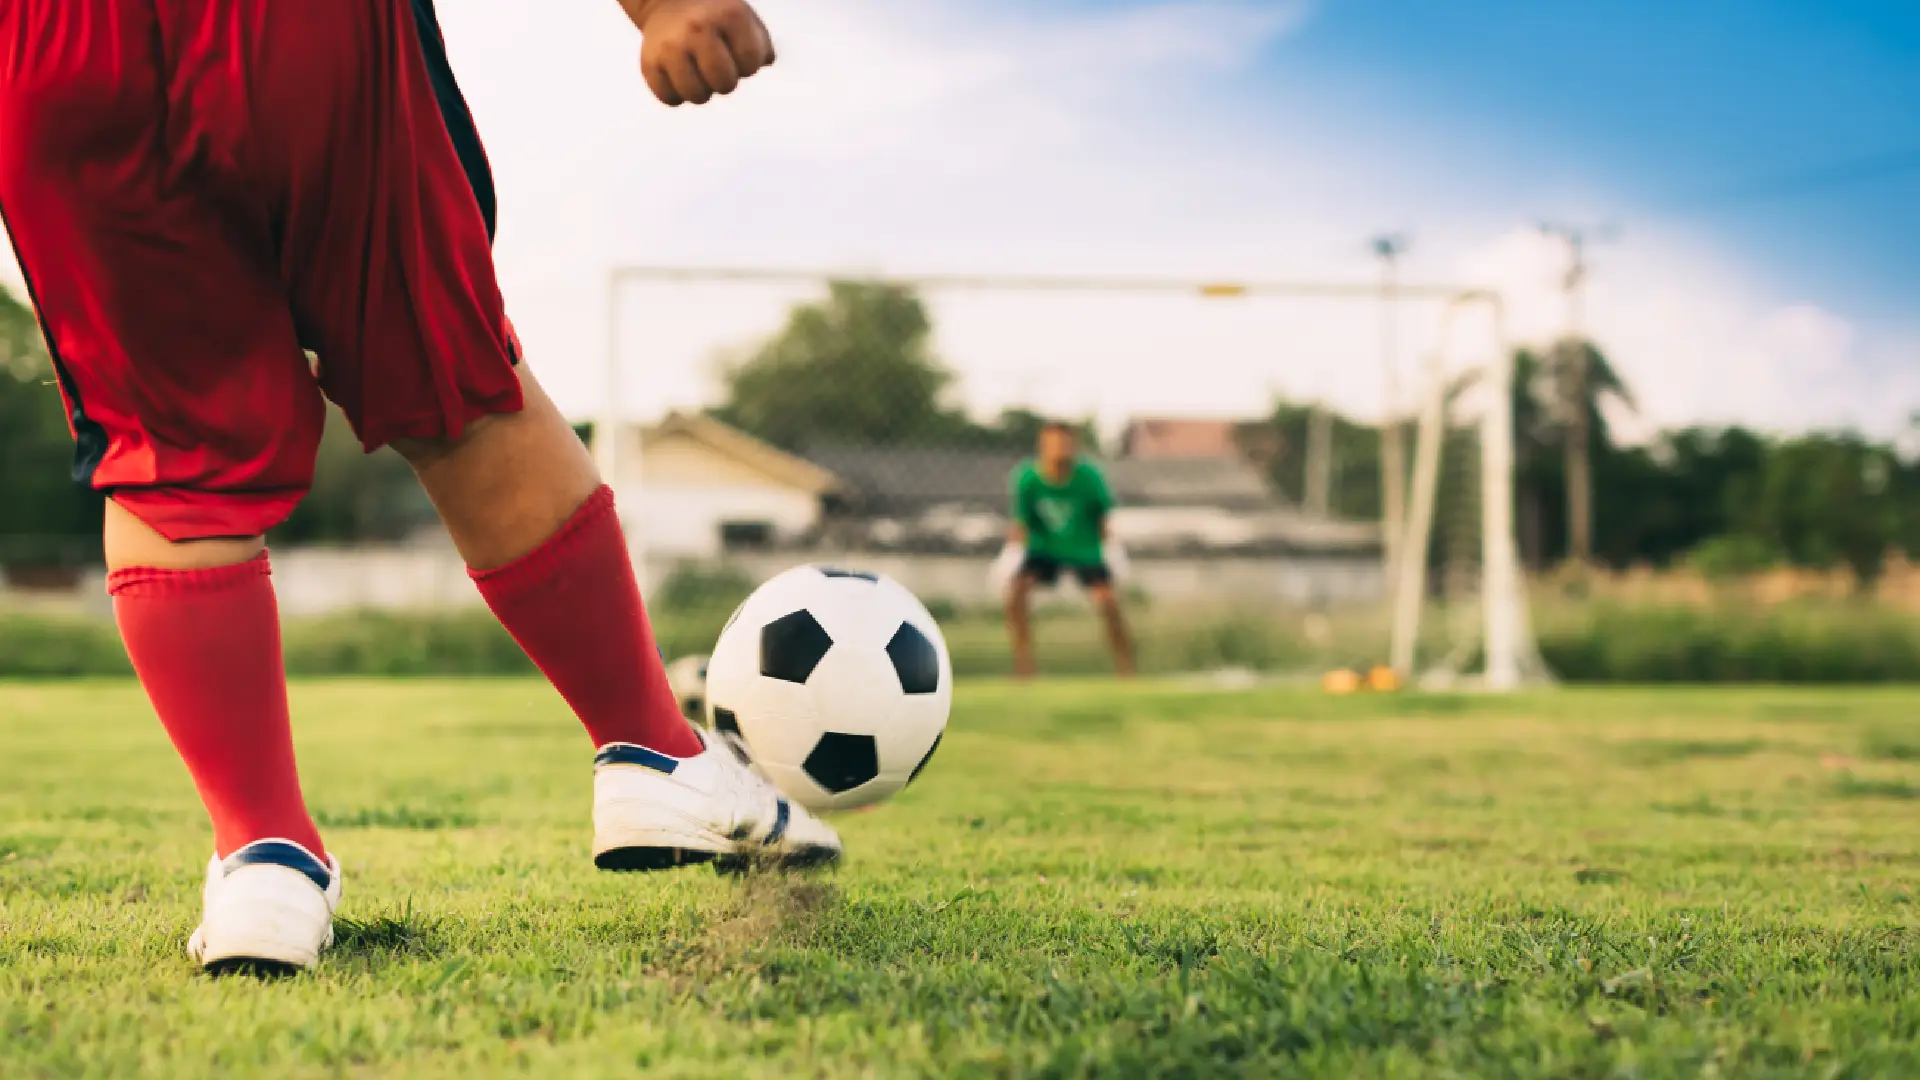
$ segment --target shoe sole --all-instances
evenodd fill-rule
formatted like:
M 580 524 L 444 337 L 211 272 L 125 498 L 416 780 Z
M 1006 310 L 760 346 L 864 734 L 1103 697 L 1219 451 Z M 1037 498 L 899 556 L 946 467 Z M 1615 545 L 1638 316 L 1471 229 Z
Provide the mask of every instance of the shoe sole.
M 594 865 L 603 871 L 618 872 L 652 872 L 670 870 L 712 861 L 717 857 L 715 852 L 673 847 L 634 846 L 613 848 L 594 855 Z
M 212 978 L 239 977 L 251 977 L 266 981 L 290 978 L 302 974 L 307 969 L 302 965 L 283 961 L 245 957 L 227 957 L 203 964 L 203 971 Z
M 658 872 L 711 863 L 717 873 L 742 874 L 757 868 L 796 871 L 818 868 L 837 862 L 842 853 L 835 848 L 809 847 L 778 855 L 747 855 L 671 847 L 619 847 L 594 855 L 594 866 L 603 871 L 629 873 Z

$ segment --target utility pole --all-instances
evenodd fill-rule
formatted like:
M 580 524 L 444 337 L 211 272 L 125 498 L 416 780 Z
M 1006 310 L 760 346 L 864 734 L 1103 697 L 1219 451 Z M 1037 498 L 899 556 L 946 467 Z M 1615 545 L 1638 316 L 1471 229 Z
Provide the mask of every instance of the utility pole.
M 1570 261 L 1563 283 L 1566 301 L 1566 327 L 1560 347 L 1559 375 L 1565 423 L 1564 457 L 1567 491 L 1569 558 L 1578 567 L 1591 565 L 1593 553 L 1593 496 L 1591 472 L 1591 356 L 1585 328 L 1584 289 L 1588 272 L 1587 248 L 1593 237 L 1583 228 L 1550 223 L 1541 225 L 1542 232 L 1560 239 L 1568 246 Z
M 1373 249 L 1382 266 L 1381 297 L 1382 361 L 1385 379 L 1385 409 L 1380 431 L 1381 496 L 1386 580 L 1391 588 L 1401 579 L 1400 562 L 1406 542 L 1406 461 L 1397 356 L 1396 322 L 1398 310 L 1398 257 L 1406 251 L 1407 240 L 1401 235 L 1383 235 L 1373 240 Z
M 1317 402 L 1310 413 L 1304 484 L 1304 505 L 1309 512 L 1323 516 L 1330 514 L 1334 451 L 1333 444 L 1334 414 L 1324 402 Z

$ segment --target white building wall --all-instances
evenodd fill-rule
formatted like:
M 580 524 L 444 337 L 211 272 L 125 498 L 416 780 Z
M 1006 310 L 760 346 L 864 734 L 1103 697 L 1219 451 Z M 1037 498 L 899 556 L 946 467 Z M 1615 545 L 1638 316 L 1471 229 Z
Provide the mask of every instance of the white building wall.
M 481 602 L 458 557 L 450 548 L 366 548 L 349 550 L 293 549 L 274 552 L 274 576 L 284 614 L 306 616 L 362 610 L 455 611 L 479 606 Z M 1375 602 L 1385 595 L 1383 577 L 1377 559 L 1213 558 L 1135 559 L 1131 583 L 1159 603 L 1200 606 L 1302 608 Z M 986 559 L 954 556 L 805 554 L 790 552 L 733 556 L 727 562 L 752 581 L 765 580 L 797 564 L 819 563 L 880 572 L 896 579 L 919 596 L 970 605 L 991 604 L 997 600 Z M 679 559 L 648 551 L 642 575 L 645 589 L 655 591 Z
M 802 536 L 815 526 L 819 516 L 818 499 L 794 489 L 763 486 L 692 487 L 658 482 L 618 492 L 624 523 L 637 544 L 644 547 L 648 558 L 716 558 L 721 552 L 721 526 L 726 523 L 766 523 L 777 538 L 790 539 Z

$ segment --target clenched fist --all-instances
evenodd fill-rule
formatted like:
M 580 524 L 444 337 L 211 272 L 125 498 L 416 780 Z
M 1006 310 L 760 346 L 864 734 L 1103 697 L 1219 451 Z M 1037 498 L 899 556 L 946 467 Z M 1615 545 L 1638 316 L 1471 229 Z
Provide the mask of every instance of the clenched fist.
M 666 105 L 704 104 L 716 95 L 728 95 L 746 78 L 774 62 L 776 56 L 769 32 L 747 0 L 620 0 L 644 38 L 641 59 L 644 76 L 653 93 Z

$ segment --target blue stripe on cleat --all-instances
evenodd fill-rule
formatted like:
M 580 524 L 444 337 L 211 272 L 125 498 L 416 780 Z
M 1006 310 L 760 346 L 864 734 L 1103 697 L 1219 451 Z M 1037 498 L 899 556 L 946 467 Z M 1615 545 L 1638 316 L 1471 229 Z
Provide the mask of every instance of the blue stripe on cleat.
M 680 763 L 679 759 L 634 744 L 611 743 L 599 750 L 595 757 L 595 765 L 630 765 L 648 768 L 666 775 L 673 774 Z
M 324 892 L 331 886 L 331 868 L 296 844 L 277 841 L 258 841 L 235 852 L 222 861 L 223 876 L 249 865 L 274 865 L 294 870 L 306 876 Z
M 782 839 L 790 821 L 790 807 L 788 801 L 784 798 L 779 798 L 777 802 L 776 819 L 766 838 L 763 842 L 765 846 L 774 846 Z

